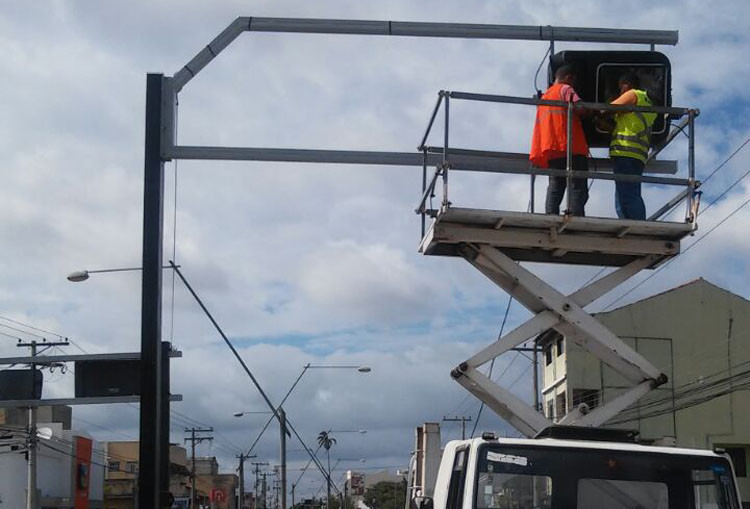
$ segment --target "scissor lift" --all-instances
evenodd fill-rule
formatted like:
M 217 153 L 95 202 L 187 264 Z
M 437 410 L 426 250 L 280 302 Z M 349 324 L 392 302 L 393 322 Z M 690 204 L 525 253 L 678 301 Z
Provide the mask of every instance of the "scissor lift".
M 590 411 L 584 406 L 575 409 L 562 418 L 560 423 L 583 426 L 600 426 L 653 389 L 667 381 L 667 376 L 630 347 L 585 310 L 588 305 L 644 269 L 651 269 L 679 254 L 681 240 L 696 230 L 699 182 L 694 180 L 693 125 L 697 111 L 683 108 L 653 108 L 657 113 L 687 116 L 684 124 L 690 127 L 688 178 L 612 175 L 605 161 L 598 160 L 598 171 L 582 173 L 566 170 L 541 170 L 529 166 L 525 154 L 503 154 L 448 148 L 448 120 L 445 124 L 445 144 L 442 148 L 426 147 L 425 143 L 435 118 L 434 111 L 420 149 L 425 155 L 442 152 L 443 158 L 429 183 L 425 172 L 422 196 L 417 212 L 432 219 L 431 224 L 423 226 L 419 251 L 425 255 L 462 257 L 534 314 L 532 318 L 457 366 L 451 373 L 454 379 L 526 436 L 533 436 L 553 424 L 549 419 L 481 372 L 480 367 L 508 351 L 552 328 L 587 350 L 617 371 L 633 385 L 624 393 Z M 612 218 L 541 214 L 524 212 L 453 207 L 447 198 L 449 169 L 533 175 L 546 174 L 612 180 L 635 180 L 652 183 L 685 186 L 683 190 L 647 220 L 625 220 Z M 523 266 L 521 262 L 535 262 L 615 267 L 614 271 L 566 296 Z M 563 105 L 557 102 L 441 91 L 435 111 L 452 98 L 509 103 Z M 670 222 L 657 220 L 684 200 L 688 201 L 685 222 Z M 676 163 L 650 160 L 646 173 L 676 171 Z M 441 179 L 443 195 L 439 209 L 429 209 L 428 205 L 439 191 L 437 184 Z M 475 159 L 483 157 L 492 158 L 496 162 L 481 170 Z M 580 104 L 583 108 L 619 109 L 605 104 Z M 573 106 L 564 102 L 570 117 Z M 682 125 L 666 139 L 669 143 Z M 663 148 L 652 149 L 652 157 Z

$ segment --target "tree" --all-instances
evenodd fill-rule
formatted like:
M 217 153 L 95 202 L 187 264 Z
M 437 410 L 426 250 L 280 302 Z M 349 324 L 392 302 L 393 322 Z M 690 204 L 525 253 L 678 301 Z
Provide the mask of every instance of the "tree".
M 407 486 L 404 479 L 395 482 L 381 481 L 367 488 L 364 493 L 363 502 L 372 509 L 403 509 L 405 505 L 405 501 Z
M 327 507 L 331 509 L 331 476 L 330 453 L 330 448 L 336 444 L 336 439 L 329 435 L 330 431 L 321 431 L 318 436 L 318 444 L 326 450 L 327 458 L 327 472 L 326 476 L 327 486 Z

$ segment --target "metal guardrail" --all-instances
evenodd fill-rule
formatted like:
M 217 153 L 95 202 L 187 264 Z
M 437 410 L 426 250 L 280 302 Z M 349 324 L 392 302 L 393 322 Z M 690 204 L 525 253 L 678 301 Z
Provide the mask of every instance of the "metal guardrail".
M 531 212 L 534 212 L 534 183 L 536 175 L 558 176 L 567 177 L 567 189 L 571 188 L 572 178 L 583 178 L 680 186 L 686 188 L 648 217 L 647 221 L 657 221 L 685 199 L 687 203 L 685 222 L 691 223 L 695 222 L 697 211 L 696 189 L 701 185 L 695 178 L 694 123 L 700 112 L 696 109 L 676 107 L 611 105 L 607 103 L 575 102 L 557 101 L 509 96 L 447 91 L 441 90 L 418 148 L 422 152 L 423 162 L 422 194 L 416 212 L 422 216 L 422 236 L 425 232 L 425 216 L 434 214 L 434 209 L 428 207 L 428 201 L 434 198 L 438 179 L 442 181 L 443 192 L 441 206 L 449 207 L 448 184 L 449 170 L 457 168 L 452 156 L 495 157 L 503 153 L 450 148 L 450 99 L 497 103 L 537 106 L 541 105 L 567 108 L 567 162 L 565 170 L 535 168 L 531 164 L 526 168 L 513 167 L 481 168 L 459 168 L 466 171 L 491 172 L 514 174 L 527 174 L 531 176 Z M 615 112 L 647 112 L 661 114 L 683 119 L 681 123 L 673 128 L 663 142 L 651 149 L 647 161 L 651 161 L 687 127 L 689 141 L 687 178 L 663 177 L 613 174 L 599 171 L 572 171 L 571 129 L 574 111 L 582 109 Z M 444 110 L 443 147 L 431 147 L 426 145 L 441 106 Z M 442 154 L 442 162 L 438 164 L 429 182 L 427 173 L 428 155 Z M 568 193 L 567 209 L 570 209 L 570 193 Z

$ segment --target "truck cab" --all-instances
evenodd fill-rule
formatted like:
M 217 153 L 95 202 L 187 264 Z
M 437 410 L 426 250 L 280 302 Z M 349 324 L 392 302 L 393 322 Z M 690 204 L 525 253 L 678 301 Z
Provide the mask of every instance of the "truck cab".
M 532 439 L 495 438 L 491 433 L 480 438 L 452 441 L 446 444 L 436 480 L 433 499 L 419 499 L 418 506 L 436 509 L 685 509 L 689 508 L 740 509 L 740 499 L 731 462 L 727 455 L 705 450 L 687 449 L 636 444 L 630 437 L 624 441 L 618 439 L 625 435 L 621 431 L 589 429 L 589 438 L 561 438 L 551 434 Z

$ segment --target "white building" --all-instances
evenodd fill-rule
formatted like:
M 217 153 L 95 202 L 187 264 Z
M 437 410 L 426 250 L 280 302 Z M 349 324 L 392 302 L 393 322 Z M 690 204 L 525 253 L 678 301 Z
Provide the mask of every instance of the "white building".
M 102 446 L 85 433 L 64 429 L 61 423 L 39 423 L 37 427 L 51 429 L 52 435 L 49 439 L 39 438 L 37 461 L 37 490 L 40 509 L 53 508 L 74 508 L 75 498 L 88 499 L 88 507 L 92 509 L 103 508 L 103 486 L 105 458 Z M 0 509 L 18 509 L 26 506 L 27 464 L 25 454 L 26 428 L 2 426 L 0 430 L 0 499 Z
M 641 438 L 695 448 L 723 448 L 729 453 L 735 466 L 740 488 L 746 501 L 750 499 L 750 479 L 747 468 L 750 448 L 750 310 L 750 301 L 701 279 L 611 311 L 597 314 L 597 319 L 669 377 L 669 382 L 654 390 L 633 406 L 614 418 L 607 426 L 639 430 Z M 538 338 L 544 350 L 542 396 L 543 411 L 547 417 L 557 420 L 582 403 L 594 407 L 621 394 L 629 384 L 600 360 L 553 331 L 549 331 Z

